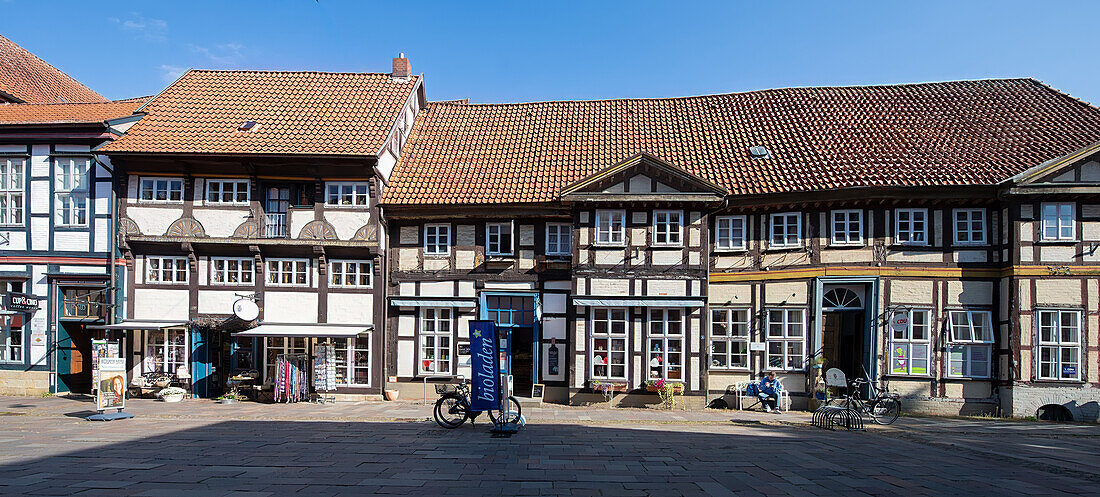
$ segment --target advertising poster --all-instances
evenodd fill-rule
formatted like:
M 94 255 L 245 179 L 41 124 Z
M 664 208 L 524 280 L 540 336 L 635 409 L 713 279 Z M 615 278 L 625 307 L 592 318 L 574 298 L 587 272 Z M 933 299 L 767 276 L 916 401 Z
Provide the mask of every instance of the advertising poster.
M 471 374 L 471 409 L 475 411 L 496 410 L 500 408 L 500 383 L 496 326 L 493 321 L 470 321 Z
M 126 386 L 126 370 L 125 359 L 114 357 L 100 357 L 96 379 L 97 390 L 96 395 L 97 409 L 101 411 L 108 409 L 124 409 Z
M 99 378 L 99 361 L 103 358 L 108 356 L 108 342 L 105 340 L 92 340 L 91 360 L 92 364 L 92 378 Z M 98 381 L 93 383 L 93 390 L 98 389 Z

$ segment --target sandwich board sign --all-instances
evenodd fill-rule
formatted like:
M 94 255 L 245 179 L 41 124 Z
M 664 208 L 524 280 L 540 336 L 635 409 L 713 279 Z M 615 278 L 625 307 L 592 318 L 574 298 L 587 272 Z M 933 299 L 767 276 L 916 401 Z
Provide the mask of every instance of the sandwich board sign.
M 126 359 L 117 357 L 99 357 L 96 381 L 96 409 L 101 412 L 84 419 L 95 421 L 108 421 L 118 419 L 133 418 L 131 414 L 123 413 L 126 393 Z M 109 409 L 117 409 L 117 412 L 111 413 L 103 412 Z

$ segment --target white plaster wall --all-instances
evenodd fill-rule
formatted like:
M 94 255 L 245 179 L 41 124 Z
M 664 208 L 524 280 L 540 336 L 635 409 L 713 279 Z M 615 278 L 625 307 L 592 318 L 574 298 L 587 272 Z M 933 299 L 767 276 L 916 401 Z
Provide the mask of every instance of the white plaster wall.
M 264 308 L 263 321 L 275 323 L 318 323 L 318 294 L 310 292 L 275 292 L 269 291 L 264 293 Z
M 87 266 L 63 265 L 58 268 L 59 272 L 65 273 L 82 274 L 96 274 L 98 275 L 107 274 L 106 268 L 103 266 Z
M 21 251 L 27 249 L 27 233 L 24 231 L 0 231 L 0 250 L 6 250 Z
M 245 293 L 238 290 L 215 291 L 213 290 L 201 290 L 198 294 L 198 312 L 205 314 L 233 314 L 232 304 L 238 299 L 237 293 Z
M 189 320 L 189 291 L 185 289 L 136 289 L 133 305 L 135 319 L 164 320 Z
M 435 282 L 422 282 L 420 286 L 420 296 L 446 297 L 454 297 L 455 289 L 454 281 L 437 281 Z
M 927 304 L 933 304 L 933 281 L 925 280 L 892 280 L 889 282 L 890 288 L 890 303 Z
M 533 282 L 485 282 L 484 288 L 487 290 L 509 290 L 514 291 L 533 290 L 535 283 Z
M 747 305 L 751 303 L 751 298 L 752 284 L 736 284 L 714 283 L 708 286 L 708 299 L 711 304 L 743 304 Z
M 37 217 L 30 219 L 29 225 L 31 234 L 31 250 L 49 250 L 50 229 L 49 231 L 50 219 Z
M 1082 305 L 1082 292 L 1080 280 L 1074 279 L 1052 279 L 1040 278 L 1035 281 L 1035 297 L 1034 301 L 1035 305 Z
M 373 313 L 374 295 L 370 293 L 357 293 L 353 294 L 341 293 L 328 293 L 327 319 L 329 323 L 352 324 L 373 324 L 381 330 L 383 323 L 375 323 Z
M 30 197 L 29 207 L 32 214 L 42 214 L 49 213 L 50 202 L 49 187 L 48 181 L 42 180 L 32 180 L 29 185 Z
M 683 259 L 683 253 L 679 250 L 651 250 L 652 263 L 655 265 L 675 265 L 680 263 Z
M 778 304 L 782 303 L 791 304 L 804 304 L 808 302 L 808 288 L 806 283 L 794 282 L 787 283 L 777 282 L 770 282 L 765 284 L 765 302 L 768 304 Z
M 1072 246 L 1044 246 L 1040 248 L 1040 257 L 1041 261 L 1050 262 L 1072 262 L 1077 251 L 1076 247 Z
M 109 250 L 110 236 L 110 229 L 111 223 L 109 219 L 98 218 L 94 220 L 94 230 L 95 234 L 94 243 L 94 250 L 98 252 L 105 252 Z
M 398 337 L 415 337 L 415 316 L 411 315 L 400 315 L 398 318 Z
M 316 219 L 316 212 L 312 209 L 300 209 L 290 208 L 287 215 L 288 217 L 288 232 L 291 238 L 297 238 L 306 224 Z
M 60 251 L 73 251 L 87 253 L 90 251 L 90 234 L 86 231 L 58 231 L 54 233 L 54 249 Z
M 101 214 L 110 213 L 110 195 L 112 186 L 110 182 L 96 182 L 94 190 L 94 211 Z M 103 168 L 96 168 L 99 170 Z
M 134 221 L 138 226 L 142 234 L 154 236 L 160 236 L 165 234 L 170 224 L 182 216 L 183 211 L 183 207 L 145 207 L 133 205 L 127 207 L 126 215 Z
M 543 313 L 565 313 L 567 305 L 566 301 L 568 297 L 564 294 L 545 293 L 542 297 Z
M 218 238 L 226 238 L 232 236 L 238 226 L 244 222 L 248 217 L 251 209 L 245 208 L 195 208 L 193 211 L 193 216 L 202 226 L 208 236 Z
M 943 258 L 942 252 L 934 251 L 915 251 L 904 250 L 900 251 L 889 251 L 886 257 L 887 261 L 896 262 L 942 262 Z
M 399 341 L 397 345 L 398 351 L 397 367 L 398 371 L 398 376 L 405 377 L 409 377 L 413 376 L 415 372 L 414 368 L 416 360 L 415 349 L 415 343 L 412 341 Z
M 949 280 L 947 283 L 947 299 L 949 305 L 974 305 L 989 306 L 993 305 L 993 283 L 986 281 L 959 281 Z
M 326 206 L 324 216 L 327 221 L 332 224 L 335 229 L 340 240 L 350 240 L 359 229 L 370 222 L 370 212 L 364 208 L 354 209 L 344 209 L 334 208 Z
M 683 296 L 687 294 L 687 280 L 658 280 L 652 279 L 647 281 L 647 290 L 646 294 L 650 296 Z
M 548 339 L 555 338 L 559 340 L 564 340 L 566 331 L 566 319 L 559 317 L 547 317 L 542 320 L 543 329 L 542 330 L 543 338 Z
M 623 279 L 608 279 L 594 278 L 590 280 L 590 290 L 587 295 L 603 296 L 622 295 L 629 295 L 629 280 Z
M 30 167 L 31 175 L 38 177 L 46 176 L 50 174 L 50 163 L 49 156 L 50 150 L 49 145 L 42 144 L 38 145 L 33 145 L 31 149 Z

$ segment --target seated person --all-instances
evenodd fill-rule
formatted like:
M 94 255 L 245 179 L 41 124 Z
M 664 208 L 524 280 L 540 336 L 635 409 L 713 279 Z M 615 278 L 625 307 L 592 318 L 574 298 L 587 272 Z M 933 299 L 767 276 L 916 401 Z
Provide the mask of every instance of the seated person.
M 768 372 L 766 376 L 761 379 L 757 386 L 757 391 L 762 404 L 767 412 L 774 412 L 778 414 L 781 412 L 777 405 L 780 394 L 782 390 L 782 384 L 777 380 L 774 372 Z

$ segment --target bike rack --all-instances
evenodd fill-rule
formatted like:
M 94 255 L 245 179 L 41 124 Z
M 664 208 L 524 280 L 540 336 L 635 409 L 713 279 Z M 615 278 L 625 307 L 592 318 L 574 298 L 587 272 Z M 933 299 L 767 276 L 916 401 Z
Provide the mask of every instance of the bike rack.
M 848 431 L 859 430 L 864 430 L 864 424 L 862 416 L 860 413 L 848 407 L 830 406 L 822 406 L 813 412 L 812 421 L 812 425 L 823 429 L 834 430 L 842 427 Z

